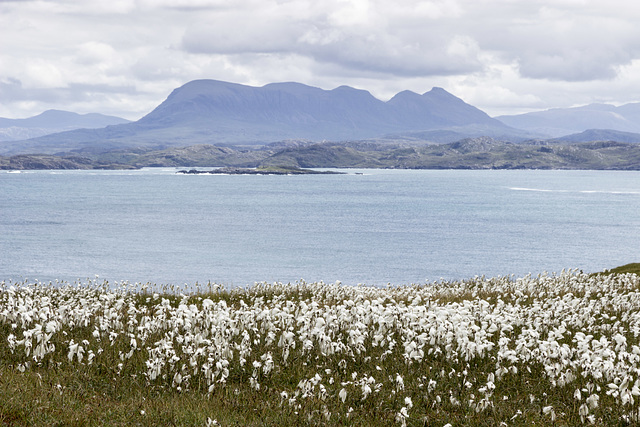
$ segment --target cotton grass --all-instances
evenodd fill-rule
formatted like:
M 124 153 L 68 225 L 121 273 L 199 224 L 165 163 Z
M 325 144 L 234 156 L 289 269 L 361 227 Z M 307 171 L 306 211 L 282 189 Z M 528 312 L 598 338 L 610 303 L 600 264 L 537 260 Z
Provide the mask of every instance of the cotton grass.
M 19 372 L 70 369 L 86 372 L 108 371 L 113 378 L 134 378 L 147 388 L 178 393 L 200 393 L 206 399 L 268 399 L 288 421 L 322 425 L 365 423 L 366 419 L 389 425 L 434 425 L 611 424 L 640 423 L 640 278 L 635 274 L 589 275 L 574 270 L 535 276 L 485 278 L 385 288 L 318 283 L 273 284 L 261 283 L 245 289 L 226 289 L 218 284 L 201 288 L 156 290 L 140 285 L 86 282 L 82 284 L 3 283 L 0 288 L 0 365 Z

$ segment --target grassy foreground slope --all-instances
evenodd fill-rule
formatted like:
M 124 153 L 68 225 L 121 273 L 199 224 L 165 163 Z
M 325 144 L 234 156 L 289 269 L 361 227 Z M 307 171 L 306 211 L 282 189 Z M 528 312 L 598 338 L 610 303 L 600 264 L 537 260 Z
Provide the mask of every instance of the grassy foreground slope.
M 604 274 L 617 274 L 632 273 L 640 275 L 640 263 L 630 263 L 622 266 L 617 267 L 610 270 L 605 271 Z
M 629 425 L 640 422 L 640 276 L 630 273 L 589 275 L 574 270 L 550 275 L 484 278 L 388 288 L 354 287 L 322 283 L 260 284 L 244 289 L 228 289 L 212 284 L 187 292 L 186 288 L 154 290 L 146 285 L 4 283 L 0 285 L 0 424 L 17 425 L 443 425 Z

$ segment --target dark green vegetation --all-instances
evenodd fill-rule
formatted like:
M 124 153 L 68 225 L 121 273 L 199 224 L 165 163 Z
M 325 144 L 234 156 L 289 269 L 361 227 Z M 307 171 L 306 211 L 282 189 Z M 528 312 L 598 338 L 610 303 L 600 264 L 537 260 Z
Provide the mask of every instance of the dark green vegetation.
M 630 263 L 606 271 L 601 274 L 607 275 L 622 274 L 631 273 L 640 275 L 640 263 Z
M 546 142 L 534 141 L 515 143 L 500 141 L 486 137 L 464 139 L 453 143 L 433 144 L 411 140 L 381 140 L 315 143 L 303 141 L 291 141 L 272 144 L 262 147 L 222 147 L 211 145 L 197 145 L 159 150 L 138 149 L 134 150 L 119 150 L 102 153 L 84 152 L 55 155 L 20 155 L 0 158 L 0 169 L 112 169 L 154 167 L 231 167 L 250 168 L 275 166 L 293 168 L 391 168 L 414 169 L 581 169 L 604 170 L 640 170 L 640 144 L 608 141 L 577 143 Z

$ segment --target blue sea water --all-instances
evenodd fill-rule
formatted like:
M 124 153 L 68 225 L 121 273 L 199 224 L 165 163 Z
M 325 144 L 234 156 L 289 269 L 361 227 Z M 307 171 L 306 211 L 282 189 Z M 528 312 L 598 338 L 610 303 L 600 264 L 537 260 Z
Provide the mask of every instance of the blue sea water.
M 0 172 L 0 280 L 81 280 L 99 275 L 100 280 L 174 284 L 215 282 L 240 287 L 258 281 L 318 281 L 373 285 L 419 283 L 470 278 L 476 275 L 521 275 L 572 268 L 597 271 L 640 260 L 640 172 L 596 171 L 345 170 L 345 175 L 264 176 L 246 175 L 180 175 L 172 168 L 153 168 L 134 171 L 27 171 L 19 173 Z

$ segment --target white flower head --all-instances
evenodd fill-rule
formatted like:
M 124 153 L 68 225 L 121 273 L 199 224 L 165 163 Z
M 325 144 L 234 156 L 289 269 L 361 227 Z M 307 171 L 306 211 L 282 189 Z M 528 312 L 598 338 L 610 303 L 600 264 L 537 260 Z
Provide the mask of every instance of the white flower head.
M 343 404 L 345 401 L 347 396 L 347 392 L 345 388 L 342 388 L 340 392 L 339 393 L 339 397 Z
M 414 406 L 413 405 L 411 397 L 405 397 L 405 404 L 409 410 L 410 409 Z

